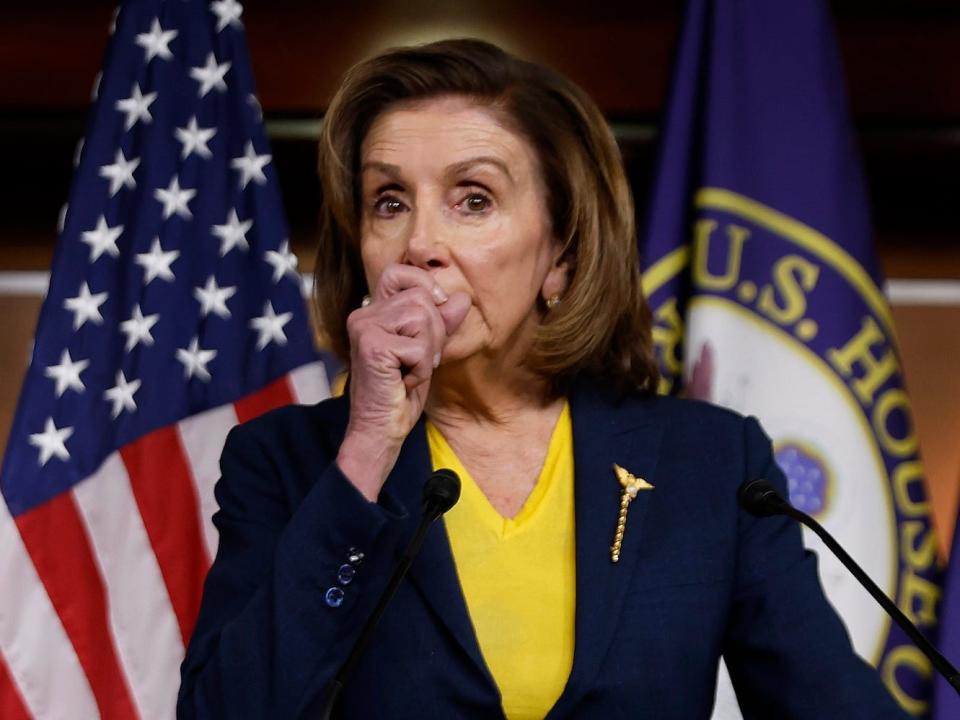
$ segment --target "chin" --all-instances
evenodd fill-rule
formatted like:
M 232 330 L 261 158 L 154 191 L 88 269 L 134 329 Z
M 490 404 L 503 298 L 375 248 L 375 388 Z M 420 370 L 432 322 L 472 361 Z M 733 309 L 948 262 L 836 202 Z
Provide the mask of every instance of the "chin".
M 446 364 L 455 363 L 466 359 L 476 354 L 478 348 L 472 347 L 473 343 L 468 342 L 466 338 L 460 338 L 455 334 L 444 348 L 441 364 Z
M 483 353 L 488 349 L 489 345 L 488 339 L 483 332 L 475 332 L 479 328 L 469 326 L 465 322 L 449 339 L 443 351 L 442 362 L 444 364 L 459 362 Z

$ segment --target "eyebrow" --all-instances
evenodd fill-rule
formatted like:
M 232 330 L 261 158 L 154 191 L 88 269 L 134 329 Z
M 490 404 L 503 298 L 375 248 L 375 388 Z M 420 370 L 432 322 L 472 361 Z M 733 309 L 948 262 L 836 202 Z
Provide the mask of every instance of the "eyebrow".
M 454 164 L 448 167 L 446 171 L 446 175 L 451 176 L 462 174 L 477 165 L 486 164 L 492 165 L 498 168 L 508 179 L 511 183 L 515 182 L 508 166 L 503 161 L 496 157 L 490 156 L 478 156 Z
M 492 165 L 500 170 L 508 179 L 512 183 L 516 183 L 507 165 L 501 160 L 493 156 L 479 156 L 452 164 L 446 168 L 445 175 L 449 177 L 462 174 L 477 165 L 486 164 Z M 375 170 L 397 180 L 401 178 L 401 168 L 394 164 L 375 161 L 366 161 L 361 167 L 361 174 L 369 170 Z
M 399 166 L 387 163 L 372 161 L 367 161 L 361 167 L 361 174 L 369 170 L 376 170 L 395 179 L 399 179 L 401 174 Z

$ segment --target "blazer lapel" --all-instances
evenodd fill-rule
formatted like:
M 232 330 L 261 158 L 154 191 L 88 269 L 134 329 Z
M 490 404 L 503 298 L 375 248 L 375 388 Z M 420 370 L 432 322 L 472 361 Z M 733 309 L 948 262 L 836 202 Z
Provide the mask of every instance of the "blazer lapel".
M 575 474 L 576 576 L 575 653 L 569 682 L 548 717 L 565 717 L 592 684 L 613 639 L 641 548 L 641 530 L 650 493 L 657 490 L 641 491 L 630 504 L 619 563 L 611 562 L 610 549 L 616 528 L 621 489 L 613 469 L 614 462 L 657 487 L 656 467 L 663 426 L 653 415 L 652 404 L 630 399 L 618 407 L 606 386 L 589 381 L 577 381 L 570 398 L 573 431 Z M 407 577 L 495 691 L 497 687 L 483 659 L 458 578 L 444 523 L 438 522 L 428 532 L 419 555 Z M 384 487 L 409 511 L 402 537 L 407 541 L 419 523 L 422 487 L 432 468 L 426 438 L 425 421 L 422 417 L 407 439 Z
M 492 688 L 497 688 L 483 659 L 462 591 L 445 526 L 441 518 L 428 531 L 419 554 L 410 569 L 407 578 L 420 592 L 424 600 L 432 609 L 473 662 L 488 680 Z M 393 494 L 405 507 L 409 515 L 403 535 L 405 543 L 413 534 L 421 518 L 422 488 L 432 469 L 425 428 L 425 421 L 422 417 L 405 441 L 397 462 L 385 485 L 385 490 Z
M 614 636 L 637 561 L 641 554 L 642 526 L 651 490 L 642 491 L 630 502 L 619 563 L 612 563 L 611 550 L 617 523 L 622 489 L 613 469 L 614 462 L 657 487 L 656 465 L 663 428 L 655 419 L 650 404 L 632 399 L 617 407 L 607 388 L 588 382 L 580 382 L 570 398 L 573 430 L 575 474 L 576 568 L 575 652 L 572 670 L 565 690 L 548 717 L 564 717 L 575 707 L 577 699 L 592 685 Z

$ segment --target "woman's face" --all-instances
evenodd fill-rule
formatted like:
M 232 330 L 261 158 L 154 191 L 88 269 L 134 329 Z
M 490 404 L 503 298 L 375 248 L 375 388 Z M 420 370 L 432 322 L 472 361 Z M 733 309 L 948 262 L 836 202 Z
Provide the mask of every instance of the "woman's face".
M 361 255 L 369 288 L 374 288 L 386 265 L 405 262 L 429 272 L 448 295 L 461 290 L 471 298 L 471 307 L 463 323 L 449 340 L 443 355 L 445 362 L 481 354 L 497 357 L 511 350 L 523 357 L 538 323 L 538 298 L 563 293 L 566 287 L 566 265 L 556 263 L 559 247 L 553 236 L 546 205 L 546 193 L 535 152 L 525 139 L 503 126 L 488 109 L 462 96 L 444 97 L 400 105 L 377 117 L 361 145 Z

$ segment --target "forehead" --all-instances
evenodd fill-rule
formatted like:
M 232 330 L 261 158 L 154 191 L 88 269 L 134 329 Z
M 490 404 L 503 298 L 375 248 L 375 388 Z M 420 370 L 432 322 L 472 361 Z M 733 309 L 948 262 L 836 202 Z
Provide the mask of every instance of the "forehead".
M 537 165 L 534 151 L 525 138 L 506 126 L 490 106 L 461 96 L 445 96 L 437 98 L 400 103 L 392 106 L 374 120 L 361 145 L 361 159 L 363 163 L 387 163 L 404 165 L 404 161 L 446 166 L 477 156 L 492 156 L 498 158 L 519 176 L 528 173 Z

